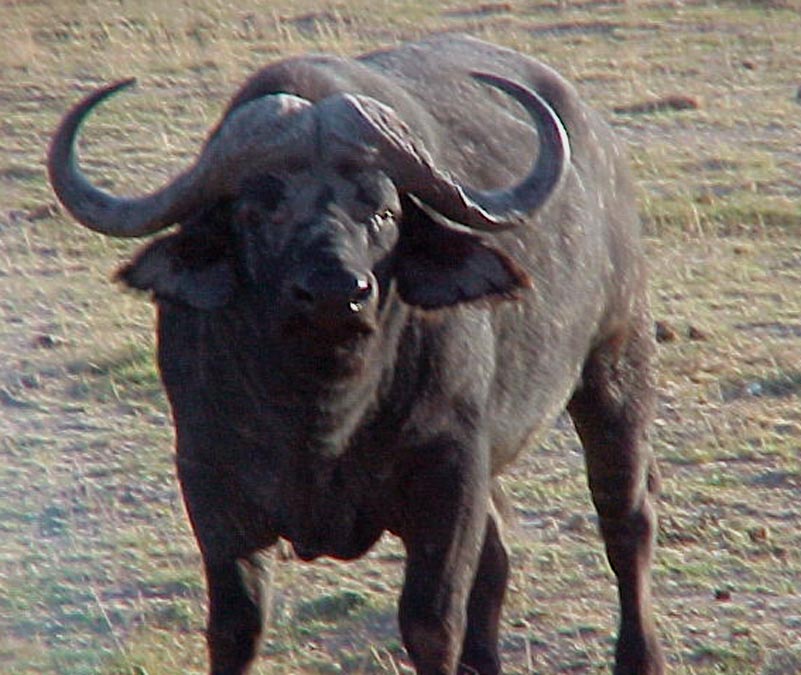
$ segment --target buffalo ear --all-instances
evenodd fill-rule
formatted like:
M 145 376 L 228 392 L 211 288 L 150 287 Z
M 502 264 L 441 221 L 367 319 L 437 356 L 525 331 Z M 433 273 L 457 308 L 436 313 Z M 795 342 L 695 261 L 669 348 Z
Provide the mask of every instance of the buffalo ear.
M 510 256 L 498 248 L 489 240 L 446 218 L 411 195 L 403 197 L 403 217 L 396 251 L 395 270 L 399 293 L 404 301 L 411 305 L 432 309 L 483 299 L 514 299 L 521 289 L 531 287 L 531 278 Z
M 182 303 L 197 309 L 209 311 L 220 308 L 232 299 L 236 284 L 235 275 L 227 256 L 210 248 L 211 242 L 197 241 L 187 235 L 180 233 L 157 239 L 138 252 L 132 260 L 117 271 L 115 278 L 133 289 L 150 290 L 157 299 L 166 299 Z

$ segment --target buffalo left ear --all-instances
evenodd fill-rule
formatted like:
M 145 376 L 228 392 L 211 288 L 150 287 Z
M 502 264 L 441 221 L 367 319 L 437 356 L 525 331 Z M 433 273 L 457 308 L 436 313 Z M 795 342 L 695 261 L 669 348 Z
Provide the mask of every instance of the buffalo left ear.
M 395 264 L 395 275 L 401 297 L 408 304 L 428 309 L 433 309 L 486 298 L 514 299 L 522 288 L 531 288 L 531 278 L 510 256 L 492 244 L 489 240 L 446 218 L 411 195 L 403 197 L 403 217 Z
M 185 235 L 179 233 L 155 240 L 139 252 L 133 260 L 119 269 L 114 277 L 130 287 L 140 290 L 151 290 L 157 299 L 166 299 L 185 304 L 197 309 L 209 311 L 222 307 L 233 298 L 235 287 L 235 275 L 226 256 L 210 251 L 198 250 L 198 244 Z

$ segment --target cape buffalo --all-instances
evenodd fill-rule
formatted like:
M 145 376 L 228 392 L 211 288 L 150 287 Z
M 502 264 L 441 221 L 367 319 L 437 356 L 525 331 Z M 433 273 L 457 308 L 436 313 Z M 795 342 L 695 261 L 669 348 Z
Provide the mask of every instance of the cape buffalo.
M 651 612 L 649 571 L 655 534 L 657 471 L 646 433 L 654 404 L 653 334 L 634 193 L 621 144 L 561 76 L 530 57 L 467 37 L 444 35 L 351 59 L 317 54 L 282 60 L 260 71 L 236 94 L 192 167 L 152 195 L 118 199 L 90 184 L 77 165 L 74 145 L 80 125 L 92 108 L 131 81 L 97 90 L 69 111 L 51 142 L 48 173 L 59 199 L 80 224 L 113 237 L 143 237 L 177 224 L 177 229 L 152 241 L 118 273 L 127 285 L 152 292 L 158 311 L 158 362 L 176 425 L 178 478 L 204 562 L 209 597 L 208 642 L 212 674 L 244 673 L 253 661 L 262 629 L 257 553 L 284 538 L 302 559 L 360 557 L 388 530 L 402 539 L 407 557 L 398 617 L 403 640 L 418 674 L 499 673 L 498 628 L 508 571 L 508 556 L 499 533 L 497 476 L 567 408 L 584 447 L 589 483 L 611 566 L 617 578 L 621 611 L 615 673 L 649 675 L 665 670 Z

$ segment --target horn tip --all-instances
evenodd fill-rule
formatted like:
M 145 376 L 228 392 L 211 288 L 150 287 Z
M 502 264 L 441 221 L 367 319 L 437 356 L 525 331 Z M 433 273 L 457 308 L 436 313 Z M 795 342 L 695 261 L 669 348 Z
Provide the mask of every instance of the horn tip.
M 105 95 L 110 95 L 122 90 L 137 85 L 137 77 L 129 77 L 112 83 L 102 89 Z

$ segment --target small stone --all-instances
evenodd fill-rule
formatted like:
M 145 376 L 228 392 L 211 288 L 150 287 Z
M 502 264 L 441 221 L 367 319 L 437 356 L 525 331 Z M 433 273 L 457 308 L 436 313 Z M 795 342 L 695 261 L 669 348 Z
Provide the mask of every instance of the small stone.
M 50 334 L 40 334 L 35 336 L 32 342 L 33 346 L 44 349 L 53 349 L 64 345 L 66 342 L 63 338 Z
M 52 218 L 58 215 L 60 212 L 59 206 L 56 204 L 51 202 L 49 203 L 43 204 L 30 210 L 27 215 L 27 219 L 32 222 Z
M 689 326 L 687 333 L 690 340 L 699 341 L 707 341 L 709 338 L 709 334 L 705 331 L 694 326 Z
M 716 589 L 714 593 L 714 597 L 716 601 L 725 602 L 731 601 L 732 597 L 731 591 L 728 589 Z
M 696 97 L 683 94 L 674 94 L 659 98 L 629 105 L 618 106 L 613 109 L 615 113 L 624 114 L 638 114 L 655 113 L 672 111 L 696 110 L 701 108 L 702 104 L 700 99 Z
M 758 382 L 753 382 L 747 384 L 744 388 L 745 394 L 749 396 L 758 397 L 762 395 L 763 391 L 762 385 Z
M 655 323 L 656 338 L 657 342 L 666 343 L 675 342 L 679 336 L 677 331 L 667 322 L 663 320 L 657 320 Z

